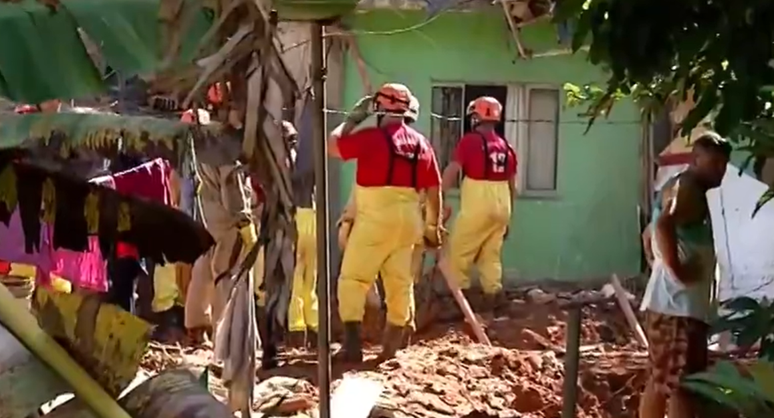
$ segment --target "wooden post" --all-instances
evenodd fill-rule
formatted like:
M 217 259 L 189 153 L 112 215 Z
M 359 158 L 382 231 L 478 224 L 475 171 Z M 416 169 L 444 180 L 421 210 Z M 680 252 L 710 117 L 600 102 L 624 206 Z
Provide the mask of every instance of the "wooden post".
M 577 398 L 578 376 L 580 348 L 582 310 L 582 304 L 576 304 L 570 307 L 566 331 L 566 348 L 564 370 L 565 368 L 563 387 L 563 405 L 561 418 L 574 418 L 576 413 Z
M 310 35 L 311 39 L 311 67 L 313 87 L 313 124 L 315 191 L 316 212 L 317 264 L 318 279 L 317 286 L 319 316 L 318 339 L 318 384 L 320 393 L 319 418 L 330 418 L 330 390 L 331 368 L 330 337 L 330 268 L 328 186 L 327 134 L 325 108 L 325 53 L 323 45 L 324 26 L 319 22 L 312 22 Z

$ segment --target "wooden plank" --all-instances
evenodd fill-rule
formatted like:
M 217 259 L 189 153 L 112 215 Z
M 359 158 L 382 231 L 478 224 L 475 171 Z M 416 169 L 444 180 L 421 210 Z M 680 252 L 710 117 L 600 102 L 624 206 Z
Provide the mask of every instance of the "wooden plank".
M 0 418 L 23 418 L 33 413 L 42 405 L 60 395 L 71 392 L 67 384 L 57 376 L 31 353 L 4 327 L 0 323 Z
M 438 264 L 441 271 L 453 296 L 458 304 L 465 318 L 466 322 L 471 326 L 476 337 L 480 343 L 490 346 L 492 345 L 482 326 L 473 312 L 467 300 L 458 285 L 456 278 L 452 277 L 453 274 L 444 256 L 442 257 Z M 442 250 L 437 253 L 440 255 Z
M 643 330 L 637 319 L 635 314 L 627 297 L 626 292 L 619 280 L 616 274 L 613 274 L 611 281 L 613 287 L 619 304 L 639 344 L 648 349 L 648 342 Z

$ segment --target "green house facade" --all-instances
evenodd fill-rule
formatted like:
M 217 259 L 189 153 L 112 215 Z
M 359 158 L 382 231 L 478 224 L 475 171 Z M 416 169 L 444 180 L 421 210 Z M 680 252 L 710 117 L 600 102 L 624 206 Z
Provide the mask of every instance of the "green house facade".
M 441 13 L 429 19 L 423 10 L 372 7 L 359 10 L 345 21 L 360 54 L 343 53 L 342 106 L 345 110 L 366 93 L 365 86 L 391 82 L 406 83 L 420 102 L 420 116 L 416 127 L 432 141 L 441 166 L 447 165 L 456 142 L 467 127 L 463 110 L 469 101 L 481 95 L 494 96 L 504 103 L 505 115 L 500 131 L 518 153 L 519 196 L 515 204 L 510 234 L 502 251 L 507 284 L 546 279 L 577 281 L 600 279 L 615 273 L 626 275 L 639 273 L 640 255 L 638 205 L 640 197 L 642 124 L 639 112 L 632 103 L 617 104 L 609 118 L 599 121 L 586 133 L 587 120 L 579 107 L 567 108 L 562 85 L 567 82 L 581 84 L 603 80 L 602 71 L 588 62 L 583 52 L 573 55 L 558 42 L 557 28 L 546 19 L 520 28 L 521 43 L 531 58 L 520 58 L 503 11 L 494 7 Z M 343 205 L 353 184 L 354 163 L 345 163 L 336 176 L 341 187 L 334 195 Z M 452 192 L 447 198 L 453 208 L 458 207 L 459 195 Z

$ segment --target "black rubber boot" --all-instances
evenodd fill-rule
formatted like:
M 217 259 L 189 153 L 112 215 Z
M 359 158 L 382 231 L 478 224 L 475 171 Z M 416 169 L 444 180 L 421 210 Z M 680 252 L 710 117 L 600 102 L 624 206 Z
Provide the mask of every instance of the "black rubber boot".
M 336 358 L 338 360 L 349 363 L 362 363 L 363 359 L 362 343 L 361 338 L 361 322 L 344 322 L 344 343 L 341 350 L 337 353 Z
M 278 366 L 278 358 L 277 360 L 278 350 L 277 345 L 269 328 L 270 325 L 266 310 L 262 307 L 256 307 L 256 319 L 259 337 L 260 337 L 262 349 L 261 366 L 262 369 L 267 370 L 275 368 Z
M 315 351 L 318 347 L 318 335 L 316 331 L 310 328 L 311 329 L 307 329 L 306 338 L 306 347 L 311 350 Z
M 385 328 L 382 345 L 382 351 L 378 359 L 380 361 L 385 361 L 394 358 L 396 353 L 401 347 L 404 341 L 404 335 L 405 327 L 396 326 L 388 323 Z
M 411 344 L 413 335 L 414 335 L 415 331 L 412 327 L 408 326 L 404 328 L 404 330 L 402 334 L 400 350 L 406 348 Z
M 493 296 L 493 309 L 495 314 L 504 316 L 509 314 L 509 306 L 510 302 L 507 297 L 504 291 L 501 290 Z
M 303 348 L 305 344 L 305 331 L 291 331 L 286 334 L 285 344 L 286 348 L 295 349 Z

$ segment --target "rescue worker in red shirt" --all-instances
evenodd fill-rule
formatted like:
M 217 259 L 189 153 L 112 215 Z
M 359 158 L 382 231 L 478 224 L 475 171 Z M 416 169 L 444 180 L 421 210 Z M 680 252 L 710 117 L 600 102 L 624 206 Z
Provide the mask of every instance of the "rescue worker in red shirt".
M 443 173 L 443 191 L 453 188 L 461 172 L 464 177 L 460 186 L 460 209 L 449 238 L 448 259 L 454 278 L 467 297 L 471 299 L 469 270 L 473 264 L 477 267 L 484 296 L 481 306 L 487 308 L 498 308 L 505 300 L 502 290 L 502 272 L 501 251 L 504 239 L 508 232 L 516 186 L 517 156 L 510 144 L 496 132 L 495 128 L 501 119 L 503 107 L 494 97 L 479 97 L 469 104 L 467 114 L 471 119 L 472 130 L 460 139 L 451 162 Z
M 410 114 L 411 93 L 405 85 L 390 83 L 382 86 L 373 97 L 363 97 L 344 122 L 331 133 L 328 143 L 330 154 L 342 160 L 357 160 L 355 195 L 357 221 L 352 228 L 342 262 L 338 288 L 339 313 L 345 329 L 345 340 L 339 357 L 346 362 L 361 362 L 363 357 L 360 335 L 367 294 L 380 271 L 386 294 L 387 316 L 381 360 L 393 357 L 403 341 L 405 329 L 411 318 L 411 308 L 413 301 L 413 280 L 411 268 L 412 251 L 417 240 L 424 235 L 429 245 L 438 246 L 441 240 L 439 215 L 441 206 L 440 174 L 433 149 L 423 135 L 405 124 L 404 118 Z M 377 126 L 355 130 L 374 110 L 377 114 Z M 427 196 L 427 213 L 423 231 L 420 207 L 420 194 L 423 190 Z

